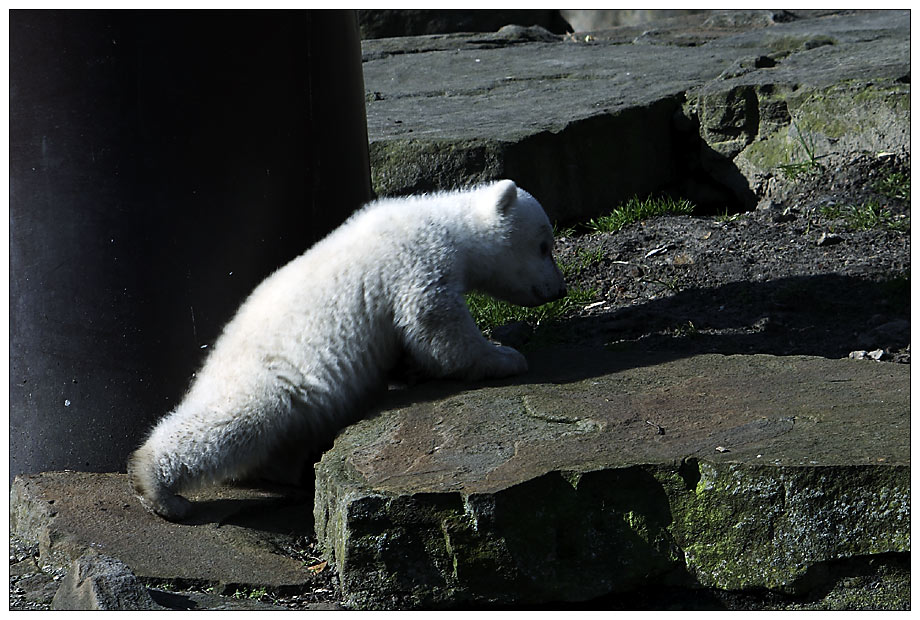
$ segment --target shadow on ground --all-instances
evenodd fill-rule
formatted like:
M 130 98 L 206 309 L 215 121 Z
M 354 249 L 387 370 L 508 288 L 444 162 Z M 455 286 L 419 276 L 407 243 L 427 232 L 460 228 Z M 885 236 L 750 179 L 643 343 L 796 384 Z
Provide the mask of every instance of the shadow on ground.
M 736 354 L 808 355 L 834 359 L 845 357 L 852 351 L 863 349 L 886 349 L 893 352 L 907 347 L 910 342 L 909 305 L 909 281 L 905 276 L 884 281 L 873 281 L 857 277 L 829 274 L 810 276 L 797 276 L 759 282 L 734 282 L 712 288 L 686 289 L 667 297 L 593 316 L 575 318 L 538 333 L 530 347 L 535 353 L 547 345 L 596 345 L 622 353 L 626 364 L 634 353 L 655 351 L 678 357 L 706 353 Z M 598 374 L 617 369 L 600 368 Z

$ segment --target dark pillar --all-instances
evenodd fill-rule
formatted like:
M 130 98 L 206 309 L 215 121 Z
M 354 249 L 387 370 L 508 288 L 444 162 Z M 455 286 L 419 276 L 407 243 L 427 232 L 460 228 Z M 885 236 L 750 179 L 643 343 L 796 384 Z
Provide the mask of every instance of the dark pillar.
M 224 323 L 263 277 L 306 249 L 371 196 L 358 28 L 353 11 L 216 12 L 130 11 L 10 11 L 10 475 L 50 470 L 123 471 L 125 459 L 152 423 L 176 404 Z

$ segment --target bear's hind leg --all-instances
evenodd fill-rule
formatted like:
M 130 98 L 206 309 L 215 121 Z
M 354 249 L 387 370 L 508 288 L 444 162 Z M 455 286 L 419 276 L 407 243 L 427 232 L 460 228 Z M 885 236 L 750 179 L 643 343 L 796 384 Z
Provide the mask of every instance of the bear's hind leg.
M 159 477 L 155 456 L 149 444 L 144 444 L 129 457 L 127 469 L 130 482 L 141 504 L 150 511 L 172 521 L 181 520 L 188 514 L 191 508 L 191 502 L 184 498 L 172 492 Z

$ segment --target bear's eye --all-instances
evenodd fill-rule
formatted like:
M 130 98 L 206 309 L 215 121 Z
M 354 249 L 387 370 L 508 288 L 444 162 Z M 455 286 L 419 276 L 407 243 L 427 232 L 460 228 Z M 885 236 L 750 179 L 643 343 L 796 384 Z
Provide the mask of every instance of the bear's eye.
M 545 241 L 540 244 L 540 252 L 543 257 L 549 256 L 548 255 L 550 251 L 550 246 L 548 242 Z

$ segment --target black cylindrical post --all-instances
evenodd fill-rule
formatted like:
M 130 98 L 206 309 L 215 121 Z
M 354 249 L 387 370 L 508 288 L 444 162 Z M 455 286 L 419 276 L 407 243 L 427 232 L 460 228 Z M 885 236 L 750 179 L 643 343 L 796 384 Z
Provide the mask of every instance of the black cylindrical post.
M 51 470 L 123 471 L 126 455 L 138 444 L 148 427 L 177 403 L 221 327 L 260 280 L 323 236 L 370 196 L 360 41 L 353 11 L 11 11 L 10 28 L 10 475 Z

